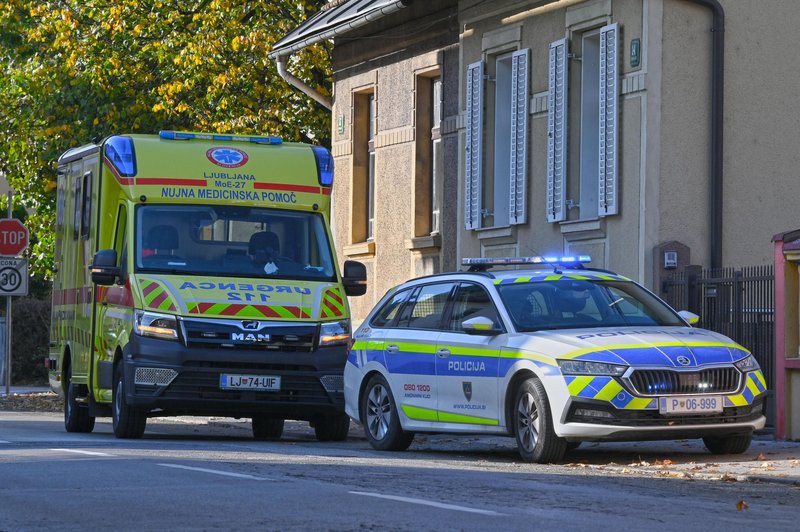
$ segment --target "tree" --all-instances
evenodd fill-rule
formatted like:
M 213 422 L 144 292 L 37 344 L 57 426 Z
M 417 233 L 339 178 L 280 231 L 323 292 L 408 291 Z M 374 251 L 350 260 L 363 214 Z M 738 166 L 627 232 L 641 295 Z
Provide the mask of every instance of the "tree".
M 33 213 L 26 220 L 36 242 L 29 250 L 32 270 L 48 276 L 52 273 L 53 223 L 55 216 L 56 159 L 66 149 L 116 133 L 154 132 L 164 129 L 276 135 L 288 139 L 330 146 L 330 111 L 288 86 L 278 75 L 273 62 L 266 57 L 273 43 L 320 9 L 325 0 L 281 0 L 266 2 L 239 0 L 0 0 L 0 139 L 0 167 L 19 196 L 14 197 Z M 325 45 L 311 48 L 297 55 L 295 73 L 323 94 L 330 94 L 329 51 Z

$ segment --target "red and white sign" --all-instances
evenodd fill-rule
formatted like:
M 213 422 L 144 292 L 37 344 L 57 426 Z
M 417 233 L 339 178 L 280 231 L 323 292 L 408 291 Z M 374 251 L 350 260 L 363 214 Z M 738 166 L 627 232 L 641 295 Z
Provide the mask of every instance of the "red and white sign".
M 28 230 L 19 219 L 0 219 L 0 256 L 15 256 L 19 254 L 27 248 L 29 240 L 29 235 Z

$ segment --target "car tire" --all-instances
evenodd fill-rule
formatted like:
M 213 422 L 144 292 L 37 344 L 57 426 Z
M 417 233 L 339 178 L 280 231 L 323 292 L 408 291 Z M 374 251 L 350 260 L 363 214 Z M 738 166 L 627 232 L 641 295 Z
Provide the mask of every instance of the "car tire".
M 128 405 L 125 394 L 125 385 L 122 367 L 122 361 L 117 366 L 115 373 L 114 385 L 112 397 L 112 426 L 114 434 L 117 438 L 130 439 L 136 439 L 141 438 L 145 431 L 147 417 L 145 412 L 134 408 Z
M 397 407 L 388 384 L 383 376 L 378 374 L 372 377 L 368 383 L 361 400 L 361 406 L 362 420 L 366 436 L 370 444 L 374 449 L 388 451 L 399 451 L 406 450 L 410 445 L 414 437 L 414 433 L 402 431 Z
M 278 419 L 265 416 L 254 416 L 251 421 L 253 436 L 255 440 L 269 440 L 280 439 L 283 432 L 285 420 L 283 419 Z
M 313 425 L 317 439 L 322 442 L 329 441 L 342 441 L 346 440 L 349 432 L 350 424 L 350 418 L 345 414 L 327 416 L 316 419 Z
M 544 387 L 538 378 L 532 377 L 521 383 L 516 393 L 512 418 L 514 425 L 514 431 L 520 456 L 525 462 L 546 463 L 554 463 L 562 460 L 567 450 L 567 442 L 556 435 L 553 426 L 552 416 Z
M 713 454 L 740 454 L 745 452 L 750 446 L 752 439 L 752 432 L 724 437 L 717 437 L 709 436 L 702 438 L 707 449 Z
M 72 382 L 72 374 L 71 367 L 67 368 L 67 378 L 66 395 L 64 403 L 64 416 L 65 428 L 67 432 L 78 433 L 91 433 L 95 425 L 95 417 L 90 416 L 88 406 L 77 402 L 79 386 Z

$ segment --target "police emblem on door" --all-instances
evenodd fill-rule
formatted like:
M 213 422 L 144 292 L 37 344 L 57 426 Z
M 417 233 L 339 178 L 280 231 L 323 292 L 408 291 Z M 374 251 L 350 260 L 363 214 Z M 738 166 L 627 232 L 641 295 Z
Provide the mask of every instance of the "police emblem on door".
M 470 382 L 462 382 L 462 389 L 465 397 L 468 402 L 471 400 L 472 394 L 472 383 Z

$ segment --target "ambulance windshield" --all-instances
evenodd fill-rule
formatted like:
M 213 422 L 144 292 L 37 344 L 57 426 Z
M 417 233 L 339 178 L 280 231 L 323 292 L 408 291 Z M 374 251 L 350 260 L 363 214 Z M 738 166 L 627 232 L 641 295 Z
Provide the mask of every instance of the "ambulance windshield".
M 323 218 L 320 214 L 273 209 L 232 206 L 164 205 L 139 205 L 136 212 L 136 271 L 179 274 L 210 275 L 224 277 L 278 278 L 327 281 L 335 280 L 335 269 Z

